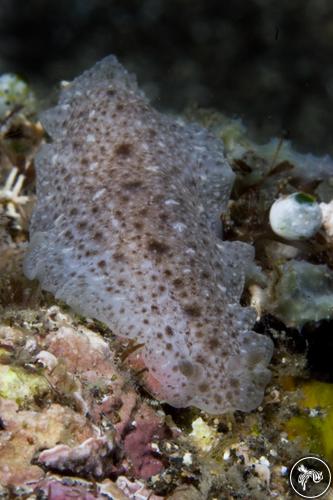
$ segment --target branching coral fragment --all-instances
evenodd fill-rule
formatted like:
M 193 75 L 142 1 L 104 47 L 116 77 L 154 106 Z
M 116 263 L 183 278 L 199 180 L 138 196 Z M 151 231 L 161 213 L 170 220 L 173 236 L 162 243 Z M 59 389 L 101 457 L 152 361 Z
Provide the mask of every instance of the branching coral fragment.
M 14 219 L 19 219 L 22 215 L 22 211 L 21 206 L 25 204 L 29 201 L 29 197 L 24 195 L 20 195 L 25 179 L 25 175 L 19 173 L 18 167 L 13 167 L 8 176 L 3 187 L 0 190 L 0 204 L 4 206 L 6 215 Z

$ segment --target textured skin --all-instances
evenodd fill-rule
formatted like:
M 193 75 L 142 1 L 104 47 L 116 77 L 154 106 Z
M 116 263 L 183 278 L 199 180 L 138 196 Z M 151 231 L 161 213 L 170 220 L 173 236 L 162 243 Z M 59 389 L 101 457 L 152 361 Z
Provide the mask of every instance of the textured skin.
M 152 109 L 133 78 L 111 55 L 81 75 L 63 90 L 58 105 L 44 114 L 42 121 L 52 139 L 52 143 L 43 146 L 37 160 L 37 202 L 31 225 L 31 241 L 25 262 L 25 272 L 29 278 L 37 278 L 44 289 L 50 291 L 82 314 L 94 317 L 108 324 L 116 334 L 143 342 L 142 355 L 146 365 L 161 385 L 162 398 L 175 407 L 194 405 L 211 413 L 221 413 L 232 409 L 251 410 L 261 402 L 264 388 L 269 379 L 268 363 L 272 353 L 271 340 L 249 331 L 254 322 L 255 312 L 238 304 L 244 283 L 244 270 L 253 257 L 252 248 L 242 243 L 222 242 L 215 233 L 219 215 L 227 203 L 234 176 L 223 154 L 223 144 L 205 129 L 161 114 Z

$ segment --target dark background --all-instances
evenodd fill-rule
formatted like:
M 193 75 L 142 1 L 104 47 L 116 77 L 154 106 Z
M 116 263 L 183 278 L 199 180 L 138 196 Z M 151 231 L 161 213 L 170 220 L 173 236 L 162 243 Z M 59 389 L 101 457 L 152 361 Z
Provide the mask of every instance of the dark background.
M 333 152 L 333 119 L 332 112 L 333 90 L 333 0 L 141 0 L 0 0 L 0 72 L 16 72 L 28 79 L 41 95 L 50 95 L 60 79 L 70 79 L 107 54 L 114 53 L 131 70 L 137 74 L 140 83 L 158 108 L 180 112 L 189 105 L 211 107 L 229 114 L 243 117 L 259 141 L 287 131 L 298 149 L 315 153 Z

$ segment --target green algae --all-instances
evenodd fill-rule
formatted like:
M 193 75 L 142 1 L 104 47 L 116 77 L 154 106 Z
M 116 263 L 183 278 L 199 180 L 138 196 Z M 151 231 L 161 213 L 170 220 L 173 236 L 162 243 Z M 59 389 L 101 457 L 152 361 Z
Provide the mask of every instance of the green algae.
M 26 113 L 35 111 L 36 102 L 35 97 L 28 84 L 17 75 L 8 73 L 10 74 L 5 74 L 0 77 L 0 118 L 6 115 L 6 113 L 11 111 L 16 108 L 19 109 L 24 108 L 25 112 Z
M 295 195 L 295 200 L 300 204 L 312 204 L 316 202 L 316 198 L 313 196 L 307 193 L 300 192 Z
M 5 365 L 0 365 L 0 397 L 7 399 L 13 400 L 20 405 L 24 403 L 33 401 L 36 398 L 45 395 L 50 389 L 49 385 L 44 377 L 38 374 L 32 373 L 28 373 L 24 368 Z
M 291 261 L 277 268 L 276 273 L 277 278 L 271 289 L 270 293 L 271 299 L 267 305 L 269 312 L 274 315 L 288 326 L 302 327 L 306 322 L 332 318 L 333 312 L 333 272 L 325 265 L 315 265 L 305 261 L 301 261 L 291 260 Z
M 301 388 L 302 398 L 299 405 L 302 414 L 290 418 L 286 424 L 286 430 L 290 439 L 299 438 L 311 453 L 319 454 L 333 466 L 333 384 L 316 381 L 311 381 L 304 384 Z M 308 413 L 303 413 L 306 408 Z

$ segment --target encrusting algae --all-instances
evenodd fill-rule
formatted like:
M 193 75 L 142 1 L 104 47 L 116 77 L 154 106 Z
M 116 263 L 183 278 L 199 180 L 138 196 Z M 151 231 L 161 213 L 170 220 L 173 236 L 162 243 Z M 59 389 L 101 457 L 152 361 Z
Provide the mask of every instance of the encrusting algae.
M 26 404 L 33 401 L 37 397 L 43 397 L 46 393 L 50 391 L 50 387 L 46 380 L 43 376 L 33 373 L 29 373 L 22 368 L 18 367 L 4 365 L 0 365 L 0 378 L 1 382 L 0 391 L 0 397 L 7 399 L 14 400 L 18 405 Z
M 291 440 L 292 439 L 302 440 L 311 453 L 317 454 L 326 458 L 332 468 L 333 464 L 333 384 L 316 381 L 309 381 L 300 385 L 300 398 L 299 407 L 301 414 L 291 418 L 286 422 L 285 427 Z

